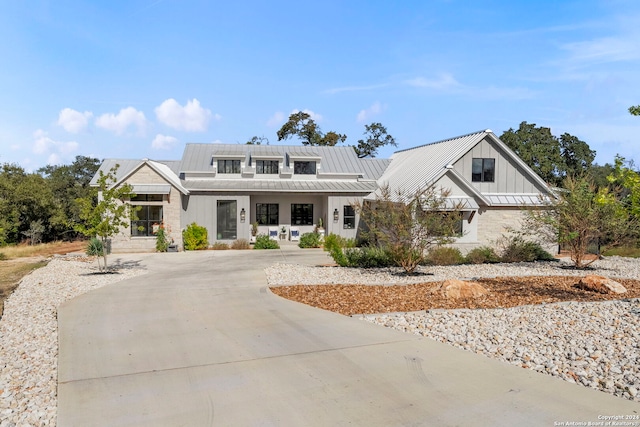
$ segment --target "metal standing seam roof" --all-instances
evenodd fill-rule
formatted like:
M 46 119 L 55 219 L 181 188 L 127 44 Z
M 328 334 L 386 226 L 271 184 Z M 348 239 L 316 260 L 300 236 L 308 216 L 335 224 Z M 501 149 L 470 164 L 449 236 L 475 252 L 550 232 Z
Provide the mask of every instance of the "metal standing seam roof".
M 373 191 L 377 188 L 375 181 L 344 181 L 322 180 L 251 180 L 235 179 L 223 180 L 219 179 L 217 180 L 194 180 L 184 181 L 185 187 L 191 191 L 232 191 L 255 192 L 336 192 L 369 193 Z
M 169 184 L 174 186 L 180 191 L 186 194 L 188 192 L 182 184 L 175 170 L 178 168 L 179 162 L 175 161 L 159 161 L 143 160 L 121 159 L 105 159 L 101 165 L 98 172 L 94 176 L 90 182 L 90 185 L 97 186 L 97 181 L 99 177 L 99 170 L 106 174 L 114 167 L 118 164 L 118 168 L 115 175 L 116 183 L 120 182 L 145 163 L 157 171 Z

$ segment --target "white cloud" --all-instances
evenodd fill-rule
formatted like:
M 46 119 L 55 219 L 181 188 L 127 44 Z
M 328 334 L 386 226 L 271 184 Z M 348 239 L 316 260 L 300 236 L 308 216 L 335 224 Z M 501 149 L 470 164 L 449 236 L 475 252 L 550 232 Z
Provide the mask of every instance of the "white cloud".
M 323 117 L 319 114 L 307 109 L 302 110 L 303 113 L 309 114 L 310 118 L 315 121 L 318 122 L 322 121 Z M 300 110 L 295 109 L 289 114 L 294 114 L 300 112 Z
M 220 120 L 221 116 L 218 114 L 214 114 L 208 109 L 201 107 L 200 103 L 197 99 L 189 100 L 183 108 L 175 99 L 171 98 L 164 101 L 162 104 L 155 108 L 156 118 L 162 123 L 167 126 L 177 130 L 182 130 L 192 132 L 205 132 L 211 119 Z
M 102 128 L 113 132 L 117 135 L 124 135 L 131 126 L 137 128 L 137 134 L 141 136 L 145 134 L 147 123 L 144 113 L 132 107 L 121 109 L 117 115 L 112 113 L 103 114 L 96 119 L 96 125 Z
M 439 90 L 445 90 L 459 87 L 460 83 L 449 73 L 442 73 L 437 78 L 431 79 L 420 77 L 406 81 L 406 83 L 412 86 L 417 87 L 427 88 Z
M 366 109 L 360 111 L 357 116 L 357 122 L 363 122 L 367 120 L 376 115 L 380 114 L 384 108 L 380 102 L 376 101 L 376 102 Z
M 47 132 L 39 129 L 34 134 L 34 143 L 32 151 L 36 154 L 49 154 L 48 164 L 59 164 L 63 156 L 64 157 L 71 157 L 69 155 L 76 152 L 79 146 L 77 142 L 73 141 L 63 142 L 54 140 L 48 136 Z
M 74 110 L 70 108 L 65 108 L 60 111 L 58 120 L 57 124 L 63 127 L 67 132 L 76 134 L 81 132 L 85 130 L 88 126 L 89 120 L 94 114 L 91 112 L 85 111 L 84 113 Z
M 156 149 L 160 149 L 167 150 L 172 148 L 178 143 L 178 139 L 174 137 L 166 135 L 157 134 L 152 142 L 152 148 Z
M 273 114 L 273 115 L 267 122 L 267 126 L 270 127 L 275 127 L 279 126 L 284 123 L 286 119 L 285 114 L 285 113 L 278 111 Z

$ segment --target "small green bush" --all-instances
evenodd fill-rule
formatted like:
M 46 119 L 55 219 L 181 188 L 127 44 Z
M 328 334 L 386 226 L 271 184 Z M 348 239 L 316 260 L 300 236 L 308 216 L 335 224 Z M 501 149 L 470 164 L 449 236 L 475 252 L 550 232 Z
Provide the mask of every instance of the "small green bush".
M 329 251 L 328 246 L 331 247 L 335 244 L 342 248 L 352 248 L 356 247 L 356 243 L 355 239 L 342 237 L 342 236 L 332 233 L 324 237 L 323 245 L 325 250 Z
M 280 248 L 278 242 L 274 240 L 271 240 L 268 235 L 264 234 L 263 234 L 256 236 L 256 240 L 254 245 L 254 249 L 278 249 Z
M 332 233 L 325 237 L 323 246 L 325 251 L 329 252 L 329 254 L 338 265 L 344 267 L 348 266 L 348 261 L 346 256 L 343 251 L 343 247 L 342 244 L 345 239 L 337 235 Z
M 532 241 L 525 241 L 522 237 L 516 236 L 507 239 L 504 245 L 504 248 L 501 254 L 501 262 L 521 262 L 544 261 L 550 261 L 556 259 L 537 243 Z
M 244 239 L 239 239 L 234 241 L 231 245 L 231 249 L 237 250 L 241 250 L 250 249 L 250 244 L 248 240 Z
M 462 264 L 466 261 L 464 257 L 458 248 L 448 247 L 445 246 L 436 247 L 431 249 L 425 258 L 425 263 L 432 265 L 457 265 Z
M 86 249 L 86 254 L 89 256 L 104 256 L 104 247 L 103 242 L 99 239 L 95 237 L 93 237 L 88 241 Z
M 169 244 L 171 243 L 166 234 L 164 227 L 160 227 L 157 232 L 156 235 L 156 245 L 155 247 L 157 252 L 167 252 Z
M 308 233 L 301 234 L 300 240 L 298 246 L 301 248 L 319 248 L 321 245 L 321 241 L 320 234 L 313 232 Z
M 491 263 L 495 263 L 500 262 L 500 258 L 492 247 L 486 246 L 482 246 L 473 249 L 466 255 L 465 259 L 467 263 L 476 264 Z
M 0 261 L 8 259 L 7 258 L 7 257 L 4 253 L 0 252 Z
M 383 248 L 377 247 L 366 246 L 359 248 L 347 248 L 344 252 L 347 262 L 348 267 L 368 268 L 379 268 L 393 266 L 395 264 L 389 252 Z
M 214 250 L 228 250 L 230 245 L 224 242 L 216 242 L 211 245 L 211 249 Z
M 208 232 L 206 228 L 198 225 L 194 222 L 187 227 L 183 232 L 183 238 L 184 246 L 185 250 L 200 250 L 207 249 L 209 244 L 208 241 Z

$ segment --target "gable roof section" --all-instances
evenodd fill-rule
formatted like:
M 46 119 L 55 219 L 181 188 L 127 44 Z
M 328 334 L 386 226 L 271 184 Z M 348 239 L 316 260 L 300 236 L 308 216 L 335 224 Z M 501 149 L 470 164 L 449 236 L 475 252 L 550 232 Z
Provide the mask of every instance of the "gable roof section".
M 154 161 L 146 159 L 141 160 L 121 159 L 105 159 L 99 169 L 106 174 L 115 166 L 120 165 L 116 173 L 114 186 L 120 185 L 130 177 L 142 167 L 147 165 L 162 177 L 166 181 L 177 189 L 183 194 L 188 194 L 189 192 L 182 184 L 178 176 L 175 171 L 178 168 L 179 162 L 173 161 Z M 96 186 L 99 176 L 99 172 L 95 174 L 90 183 L 91 186 Z M 161 188 L 156 185 L 148 189 L 156 192 L 161 191 Z
M 450 166 L 462 157 L 485 138 L 489 138 L 512 160 L 519 165 L 527 176 L 544 188 L 548 188 L 547 184 L 523 161 L 490 130 L 484 130 L 476 132 L 411 148 L 397 151 L 392 155 L 390 164 L 378 181 L 380 187 L 387 185 L 393 189 L 401 188 L 406 194 L 412 194 L 433 184 L 450 170 L 454 172 Z M 465 189 L 474 192 L 476 196 L 482 196 L 481 200 L 489 205 L 493 204 L 492 199 L 483 196 L 465 179 L 457 173 L 453 173 L 457 180 L 464 184 Z M 368 196 L 371 200 L 378 193 Z

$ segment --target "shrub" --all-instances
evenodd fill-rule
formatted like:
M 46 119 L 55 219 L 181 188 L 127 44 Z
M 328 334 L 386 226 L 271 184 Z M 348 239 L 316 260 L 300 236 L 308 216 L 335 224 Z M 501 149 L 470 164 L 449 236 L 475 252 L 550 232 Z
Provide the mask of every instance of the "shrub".
M 263 234 L 256 236 L 256 241 L 254 245 L 254 249 L 279 249 L 279 245 L 277 241 L 273 240 L 270 239 L 268 235 Z
M 239 239 L 234 241 L 231 245 L 231 249 L 240 250 L 250 249 L 250 244 L 248 240 L 244 239 Z
M 160 227 L 157 232 L 156 235 L 156 245 L 155 247 L 157 252 L 167 252 L 169 246 L 171 242 L 170 241 L 167 237 L 166 234 L 164 227 Z
M 348 261 L 346 256 L 343 251 L 343 247 L 342 243 L 344 243 L 346 239 L 342 238 L 342 237 L 332 233 L 325 237 L 324 242 L 324 248 L 338 265 L 344 267 L 348 266 Z
M 95 237 L 93 237 L 88 241 L 86 249 L 86 254 L 89 256 L 103 256 L 104 254 L 104 247 L 103 242 L 99 239 Z
M 348 267 L 371 268 L 377 268 L 388 267 L 396 264 L 393 260 L 390 253 L 382 247 L 365 246 L 367 247 L 355 248 L 349 248 L 344 251 Z
M 464 263 L 465 259 L 459 249 L 451 247 L 446 247 L 442 246 L 440 247 L 436 247 L 430 250 L 425 259 L 428 264 L 435 265 L 456 265 Z
M 517 236 L 508 238 L 503 242 L 503 249 L 501 255 L 501 262 L 519 262 L 546 261 L 555 260 L 555 258 L 541 247 L 538 243 L 531 241 L 525 241 L 522 237 Z
M 7 258 L 7 257 L 4 253 L 0 252 L 0 261 L 8 259 Z
M 297 245 L 301 248 L 319 248 L 321 245 L 320 239 L 320 234 L 313 232 L 309 233 L 305 233 L 301 235 L 299 244 Z
M 328 251 L 327 246 L 331 246 L 335 244 L 342 248 L 352 248 L 356 247 L 356 243 L 355 239 L 351 238 L 346 238 L 336 234 L 332 233 L 324 237 L 323 244 L 324 248 Z
M 187 227 L 183 232 L 183 238 L 184 246 L 185 250 L 200 250 L 207 249 L 208 245 L 208 232 L 206 228 L 198 225 L 195 222 L 187 226 Z
M 229 248 L 229 244 L 222 242 L 216 242 L 211 245 L 211 249 L 214 250 L 228 250 Z
M 465 258 L 467 262 L 473 264 L 494 263 L 499 262 L 500 258 L 492 247 L 486 246 L 475 248 L 468 253 Z

